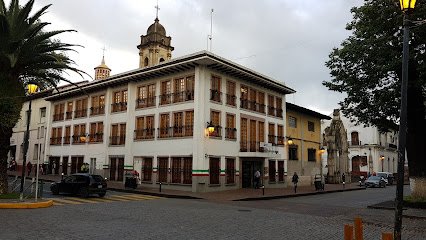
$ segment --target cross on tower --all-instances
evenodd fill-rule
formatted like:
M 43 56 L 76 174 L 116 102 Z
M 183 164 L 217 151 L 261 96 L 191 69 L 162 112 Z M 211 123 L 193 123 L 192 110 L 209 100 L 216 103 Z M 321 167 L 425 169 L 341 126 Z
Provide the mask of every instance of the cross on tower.
M 160 9 L 158 5 L 158 0 L 157 1 L 157 5 L 155 6 L 156 10 L 156 17 L 158 20 L 158 12 Z
M 103 51 L 103 57 L 106 50 L 105 46 L 104 45 L 102 49 Z

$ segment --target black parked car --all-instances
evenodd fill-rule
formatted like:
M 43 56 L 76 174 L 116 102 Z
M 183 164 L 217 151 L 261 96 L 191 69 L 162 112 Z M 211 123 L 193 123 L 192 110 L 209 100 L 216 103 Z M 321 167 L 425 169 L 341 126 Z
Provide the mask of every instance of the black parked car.
M 105 180 L 102 176 L 98 175 L 94 175 L 86 173 L 76 173 L 78 174 L 73 174 L 65 178 L 59 182 L 52 183 L 50 187 L 52 194 L 66 193 L 77 194 L 81 195 L 83 197 L 87 197 L 91 194 L 97 194 L 101 197 L 105 196 L 107 189 L 107 184 Z

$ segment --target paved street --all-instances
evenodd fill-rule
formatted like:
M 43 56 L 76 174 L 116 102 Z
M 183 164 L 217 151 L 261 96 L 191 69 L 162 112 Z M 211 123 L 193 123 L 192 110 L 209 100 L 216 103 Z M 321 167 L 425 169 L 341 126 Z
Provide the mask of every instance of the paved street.
M 77 201 L 82 203 L 58 205 L 44 209 L 23 210 L 9 209 L 1 210 L 2 228 L 0 232 L 0 239 L 115 239 L 232 239 L 342 239 L 343 233 L 343 225 L 352 223 L 354 216 L 360 215 L 366 223 L 365 228 L 365 239 L 380 239 L 381 230 L 392 231 L 394 212 L 387 210 L 367 209 L 366 206 L 385 200 L 392 199 L 395 191 L 395 186 L 384 189 L 368 189 L 364 191 L 345 192 L 266 201 L 216 203 L 203 200 L 189 200 L 158 198 L 149 200 L 109 201 L 104 202 L 89 198 L 97 203 Z M 404 218 L 404 226 L 403 239 L 423 239 L 426 234 L 426 219 L 408 219 Z M 110 191 L 105 198 L 117 195 L 126 198 L 133 198 L 127 193 L 118 193 Z M 60 195 L 59 199 L 75 197 Z

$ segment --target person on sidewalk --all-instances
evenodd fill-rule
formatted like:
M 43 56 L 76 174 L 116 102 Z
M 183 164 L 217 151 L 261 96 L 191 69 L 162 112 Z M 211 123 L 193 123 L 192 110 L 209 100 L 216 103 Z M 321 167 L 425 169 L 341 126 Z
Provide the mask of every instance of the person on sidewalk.
M 259 170 L 256 170 L 255 174 L 254 175 L 254 188 L 257 189 L 259 188 L 260 182 L 260 177 L 261 175 Z
M 345 175 L 343 172 L 342 176 L 342 180 L 343 188 L 345 188 Z
M 292 181 L 294 185 L 294 193 L 298 192 L 297 191 L 297 185 L 299 177 L 298 176 L 296 172 L 294 172 L 294 174 L 292 178 Z
M 28 176 L 30 176 L 32 168 L 32 165 L 30 161 L 28 162 L 26 168 L 27 166 L 27 170 Z

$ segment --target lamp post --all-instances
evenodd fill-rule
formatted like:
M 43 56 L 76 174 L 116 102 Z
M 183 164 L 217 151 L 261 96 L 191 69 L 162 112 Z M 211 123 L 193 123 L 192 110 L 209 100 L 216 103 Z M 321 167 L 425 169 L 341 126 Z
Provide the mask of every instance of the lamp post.
M 384 159 L 385 159 L 383 155 L 380 156 L 380 157 L 382 168 L 382 173 L 384 170 Z
M 30 134 L 29 129 L 31 114 L 31 107 L 32 101 L 30 98 L 29 103 L 29 105 L 27 117 L 27 121 L 26 130 L 24 138 L 23 153 L 23 161 L 21 177 L 20 194 L 20 201 L 23 201 L 23 194 L 25 178 L 26 164 L 27 153 L 29 145 L 29 136 Z M 26 91 L 27 89 L 27 94 L 30 95 L 36 92 L 38 87 L 36 84 L 29 83 L 27 86 Z
M 211 133 L 212 134 L 215 130 L 215 128 L 212 121 L 211 122 L 207 122 L 207 125 L 208 135 L 209 137 Z
M 409 46 L 409 29 L 407 15 L 410 10 L 414 9 L 415 4 L 417 0 L 400 0 L 400 6 L 403 13 L 403 45 L 402 68 L 401 94 L 400 117 L 398 151 L 397 185 L 396 191 L 395 210 L 394 237 L 395 240 L 401 240 L 402 215 L 403 195 L 404 170 L 405 154 L 406 141 L 407 121 L 407 97 L 408 75 Z

